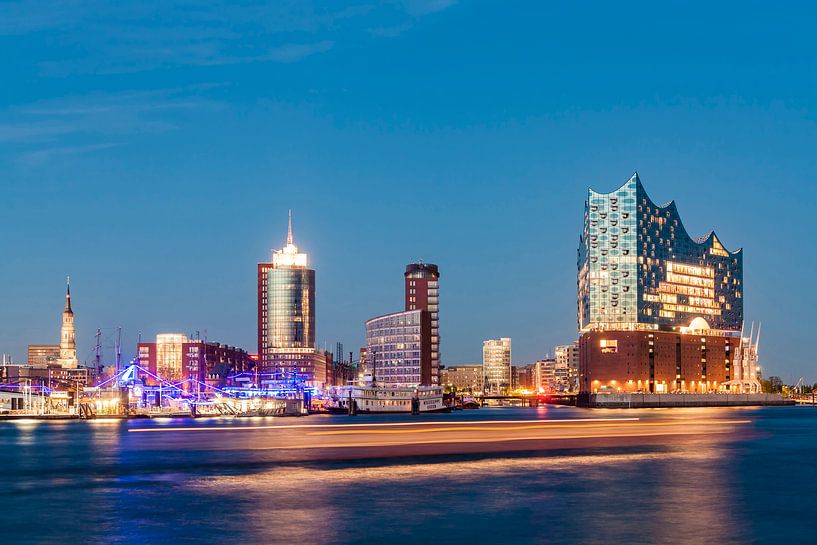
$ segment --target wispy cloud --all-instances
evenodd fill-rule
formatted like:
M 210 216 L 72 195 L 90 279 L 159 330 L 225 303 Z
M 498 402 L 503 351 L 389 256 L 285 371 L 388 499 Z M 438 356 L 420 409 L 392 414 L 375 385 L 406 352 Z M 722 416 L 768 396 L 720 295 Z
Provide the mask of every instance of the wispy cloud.
M 456 4 L 458 0 L 403 0 L 402 4 L 407 12 L 414 17 L 419 17 L 444 10 Z
M 8 0 L 0 3 L 0 35 L 26 35 L 47 37 L 46 57 L 33 60 L 43 76 L 64 77 L 76 74 L 116 74 L 138 72 L 177 66 L 210 66 L 249 63 L 293 63 L 330 50 L 337 44 L 364 36 L 395 37 L 410 29 L 421 17 L 444 10 L 454 4 L 455 0 L 408 0 L 384 3 L 365 3 L 342 6 L 297 0 L 285 0 L 273 2 L 233 3 L 198 0 L 143 0 L 139 2 L 110 2 L 99 0 L 53 0 L 45 10 L 38 0 Z
M 29 167 L 42 165 L 61 157 L 80 155 L 103 150 L 115 147 L 119 145 L 118 143 L 100 143 L 81 146 L 65 146 L 44 148 L 22 153 L 17 160 L 18 163 Z
M 109 142 L 111 138 L 121 139 L 130 135 L 157 133 L 175 130 L 186 118 L 210 113 L 225 106 L 220 102 L 197 95 L 210 86 L 197 86 L 193 88 L 184 88 L 113 93 L 97 93 L 60 99 L 39 101 L 0 111 L 0 140 L 5 146 L 4 152 L 13 154 L 17 163 L 28 166 L 38 166 L 63 157 L 84 154 L 125 144 Z
M 423 17 L 430 14 L 442 11 L 456 4 L 458 0 L 403 0 L 401 4 L 404 14 L 409 17 L 398 18 L 398 22 L 388 25 L 380 25 L 368 30 L 371 35 L 379 37 L 392 38 L 397 37 L 414 28 L 418 21 Z
M 61 135 L 67 134 L 73 132 L 74 128 L 70 124 L 55 122 L 27 122 L 22 121 L 13 123 L 0 124 L 0 142 L 10 143 L 35 142 L 45 142 L 52 141 Z
M 382 37 L 391 38 L 399 36 L 414 27 L 414 21 L 407 21 L 400 24 L 386 27 L 376 27 L 369 30 L 370 33 L 375 36 Z
M 324 40 L 319 42 L 308 44 L 288 44 L 275 48 L 268 53 L 267 58 L 279 62 L 295 62 L 311 55 L 327 51 L 333 47 L 334 43 L 329 40 Z

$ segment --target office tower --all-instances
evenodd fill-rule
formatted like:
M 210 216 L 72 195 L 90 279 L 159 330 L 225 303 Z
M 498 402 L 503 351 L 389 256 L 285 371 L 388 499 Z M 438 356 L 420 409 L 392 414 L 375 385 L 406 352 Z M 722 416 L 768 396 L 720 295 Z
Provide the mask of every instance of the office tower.
M 315 270 L 308 268 L 308 256 L 295 245 L 292 228 L 292 217 L 290 211 L 286 243 L 282 249 L 273 252 L 271 262 L 258 264 L 258 341 L 259 371 L 269 376 L 269 381 L 284 379 L 302 382 L 309 386 L 322 387 L 326 380 L 326 356 L 315 348 Z
M 487 340 L 483 342 L 483 362 L 484 390 L 486 393 L 499 394 L 503 394 L 508 392 L 512 386 L 511 367 L 512 356 L 511 358 L 512 343 L 510 338 L 501 338 L 496 340 Z
M 365 323 L 367 344 L 366 355 L 367 367 L 372 370 L 373 378 L 378 386 L 395 387 L 407 387 L 432 384 L 431 344 L 429 340 L 431 336 L 431 320 L 429 311 L 419 309 L 383 315 L 369 320 Z
M 439 326 L 439 279 L 440 275 L 438 265 L 420 262 L 407 265 L 404 273 L 405 291 L 405 311 L 424 310 L 430 312 L 431 328 L 430 338 L 431 368 L 431 380 L 430 384 L 435 385 L 439 384 L 439 371 L 441 360 Z

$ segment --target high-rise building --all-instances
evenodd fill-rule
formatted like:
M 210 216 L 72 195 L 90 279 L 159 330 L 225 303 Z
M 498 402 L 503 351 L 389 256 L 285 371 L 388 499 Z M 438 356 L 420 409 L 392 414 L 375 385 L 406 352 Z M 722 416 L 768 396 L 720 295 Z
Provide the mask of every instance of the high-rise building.
M 57 363 L 62 367 L 67 368 L 77 368 L 78 364 L 75 334 L 74 316 L 71 305 L 70 284 L 70 278 L 66 289 L 66 305 L 62 315 L 62 319 L 60 341 L 60 355 Z
M 501 338 L 497 340 L 487 340 L 483 342 L 483 363 L 484 389 L 485 393 L 500 394 L 507 393 L 512 386 L 511 365 L 512 357 L 512 342 L 510 338 Z
M 431 320 L 429 311 L 419 309 L 383 315 L 369 320 L 365 323 L 367 340 L 366 363 L 377 385 L 389 387 L 407 387 L 432 384 L 431 345 L 428 340 L 431 335 Z
M 405 311 L 424 310 L 430 312 L 431 328 L 430 340 L 431 362 L 431 385 L 439 384 L 439 372 L 441 361 L 439 326 L 439 279 L 440 275 L 438 265 L 420 262 L 407 265 L 404 273 L 405 289 Z
M 740 332 L 743 318 L 742 251 L 728 252 L 713 231 L 706 236 L 694 239 L 687 234 L 673 201 L 661 206 L 655 204 L 646 193 L 638 177 L 635 173 L 622 187 L 610 193 L 599 193 L 590 189 L 585 208 L 585 224 L 579 247 L 578 274 L 578 317 L 580 331 L 617 330 L 665 330 L 676 331 L 691 324 L 693 319 L 702 318 L 712 330 Z
M 728 252 L 714 232 L 695 240 L 687 234 L 674 202 L 657 206 L 646 193 L 636 173 L 624 185 L 608 194 L 590 190 L 585 204 L 584 227 L 578 250 L 578 324 L 580 332 L 580 388 L 581 392 L 616 391 L 668 392 L 713 392 L 731 378 L 732 357 L 743 320 L 743 251 Z
M 326 357 L 315 348 L 315 270 L 308 268 L 308 255 L 299 251 L 294 242 L 290 212 L 286 244 L 284 248 L 273 252 L 271 262 L 258 264 L 258 344 L 259 368 L 260 372 L 287 377 L 298 377 L 309 386 L 322 387 L 326 380 Z

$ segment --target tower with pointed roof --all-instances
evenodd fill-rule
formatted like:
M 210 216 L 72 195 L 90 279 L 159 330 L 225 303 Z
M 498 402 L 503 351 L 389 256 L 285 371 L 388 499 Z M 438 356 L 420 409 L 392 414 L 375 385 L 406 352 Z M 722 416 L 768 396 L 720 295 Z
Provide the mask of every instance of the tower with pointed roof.
M 325 378 L 325 366 L 321 372 L 315 340 L 315 271 L 308 266 L 308 255 L 300 251 L 294 241 L 291 210 L 288 215 L 287 237 L 285 247 L 273 251 L 271 262 L 258 263 L 258 363 L 260 371 L 281 375 L 300 373 L 305 382 L 323 385 Z
M 65 308 L 62 314 L 62 320 L 60 340 L 60 355 L 58 363 L 61 367 L 68 368 L 78 368 L 77 351 L 75 337 L 75 331 L 74 316 L 71 304 L 70 283 L 70 276 L 67 280 Z

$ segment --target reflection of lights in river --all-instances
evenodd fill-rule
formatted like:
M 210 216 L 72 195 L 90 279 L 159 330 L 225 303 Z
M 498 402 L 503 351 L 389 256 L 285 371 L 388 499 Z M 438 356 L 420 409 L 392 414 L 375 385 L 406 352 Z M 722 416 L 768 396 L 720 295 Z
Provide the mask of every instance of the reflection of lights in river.
M 196 427 L 150 428 L 139 428 L 127 430 L 131 432 L 155 432 L 178 431 L 232 431 L 269 430 L 283 430 L 313 428 L 383 428 L 415 426 L 439 426 L 443 425 L 462 426 L 481 424 L 488 424 L 499 426 L 510 424 L 523 424 L 532 423 L 547 424 L 593 422 L 617 422 L 636 421 L 640 419 L 634 418 L 594 418 L 572 419 L 536 420 L 511 420 L 447 421 L 439 422 L 435 421 L 421 422 L 402 422 L 355 424 L 316 424 L 294 425 L 240 426 Z

